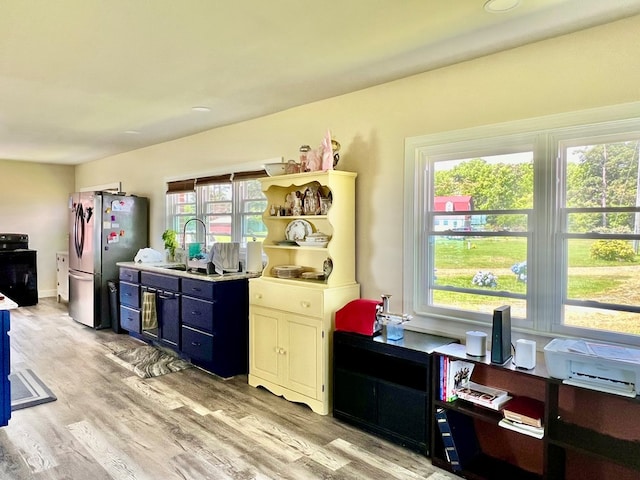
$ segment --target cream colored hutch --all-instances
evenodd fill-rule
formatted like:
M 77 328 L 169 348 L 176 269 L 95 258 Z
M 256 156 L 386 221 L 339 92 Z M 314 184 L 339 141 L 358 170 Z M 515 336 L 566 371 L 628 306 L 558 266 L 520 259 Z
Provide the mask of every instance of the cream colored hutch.
M 324 172 L 312 172 L 269 177 L 262 180 L 262 188 L 269 204 L 262 217 L 269 232 L 262 246 L 268 261 L 261 277 L 249 280 L 250 325 L 249 330 L 249 384 L 255 387 L 262 386 L 288 400 L 307 404 L 315 413 L 328 414 L 330 409 L 331 344 L 335 312 L 351 300 L 359 298 L 360 288 L 355 278 L 355 173 L 331 170 Z M 294 195 L 318 191 L 318 211 L 286 210 Z M 328 234 L 331 238 L 326 246 L 300 246 L 292 242 L 292 238 L 310 231 Z M 308 275 L 292 278 L 281 278 L 273 269 L 280 266 L 301 266 Z

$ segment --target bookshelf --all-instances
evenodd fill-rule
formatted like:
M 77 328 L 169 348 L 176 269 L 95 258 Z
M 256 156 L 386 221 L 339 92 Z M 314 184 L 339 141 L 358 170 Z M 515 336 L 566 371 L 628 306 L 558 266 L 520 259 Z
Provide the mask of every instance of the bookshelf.
M 538 354 L 536 369 L 520 370 L 511 365 L 503 366 L 490 364 L 490 359 L 469 357 L 462 359 L 475 363 L 471 380 L 481 384 L 506 390 L 511 394 L 528 397 L 543 401 L 545 406 L 544 414 L 545 436 L 539 439 L 498 426 L 503 414 L 462 400 L 446 402 L 439 399 L 438 390 L 441 380 L 440 353 L 434 353 L 432 363 L 433 396 L 431 418 L 435 427 L 431 428 L 432 461 L 435 466 L 453 471 L 445 455 L 443 442 L 435 422 L 438 409 L 458 412 L 472 418 L 482 453 L 456 474 L 467 479 L 481 480 L 499 478 L 535 479 L 568 479 L 573 478 L 607 480 L 629 480 L 639 478 L 640 468 L 640 400 L 565 385 L 559 380 L 549 377 L 542 353 Z

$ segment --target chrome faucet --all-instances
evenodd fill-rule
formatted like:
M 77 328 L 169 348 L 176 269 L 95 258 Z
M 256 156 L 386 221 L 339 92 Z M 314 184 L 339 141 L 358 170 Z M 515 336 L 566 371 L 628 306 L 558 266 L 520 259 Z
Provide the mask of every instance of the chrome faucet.
M 205 223 L 201 220 L 197 218 L 192 218 L 186 221 L 183 230 L 183 237 L 182 246 L 183 250 L 187 256 L 185 263 L 185 269 L 188 270 L 188 254 L 186 251 L 186 233 L 187 225 L 193 221 L 199 222 L 203 227 L 205 235 L 204 238 L 204 245 L 205 253 L 207 250 L 207 228 Z

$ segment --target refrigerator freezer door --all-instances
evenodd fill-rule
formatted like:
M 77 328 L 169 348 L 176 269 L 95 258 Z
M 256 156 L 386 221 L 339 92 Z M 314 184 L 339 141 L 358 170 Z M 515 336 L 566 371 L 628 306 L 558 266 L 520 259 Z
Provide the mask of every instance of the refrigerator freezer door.
M 96 326 L 95 303 L 96 299 L 95 290 L 95 275 L 73 270 L 69 270 L 69 316 L 79 323 L 95 328 Z
M 96 241 L 99 237 L 99 225 L 96 223 L 100 221 L 99 206 L 96 201 L 96 197 L 93 192 L 73 193 L 70 208 L 69 263 L 69 268 L 83 272 L 94 273 Z

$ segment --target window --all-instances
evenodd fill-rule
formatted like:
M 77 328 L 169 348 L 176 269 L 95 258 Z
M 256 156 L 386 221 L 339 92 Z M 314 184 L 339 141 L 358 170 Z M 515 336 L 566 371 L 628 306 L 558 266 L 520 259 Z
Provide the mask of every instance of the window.
M 167 228 L 175 230 L 180 245 L 195 245 L 191 248 L 201 248 L 204 244 L 208 248 L 215 242 L 240 242 L 243 248 L 248 240 L 263 239 L 266 235 L 266 229 L 262 221 L 262 214 L 266 207 L 266 199 L 262 193 L 258 176 L 264 176 L 264 172 L 242 172 L 237 174 L 201 178 L 189 181 L 170 182 L 166 197 L 167 215 Z M 203 222 L 195 221 L 188 221 L 195 218 Z
M 640 335 L 640 273 L 638 250 L 640 237 L 640 173 L 639 168 L 640 132 L 598 138 L 572 139 L 559 142 L 562 174 L 559 245 L 566 260 L 563 299 L 562 324 L 567 327 L 596 329 L 636 335 Z
M 511 306 L 513 328 L 549 336 L 563 334 L 640 345 L 640 119 L 617 120 L 599 123 L 575 122 L 581 126 L 567 126 L 570 117 L 552 117 L 407 140 L 406 178 L 407 210 L 405 214 L 405 304 L 419 321 L 436 324 L 449 333 L 469 330 L 469 323 L 490 325 L 494 308 L 506 304 Z

